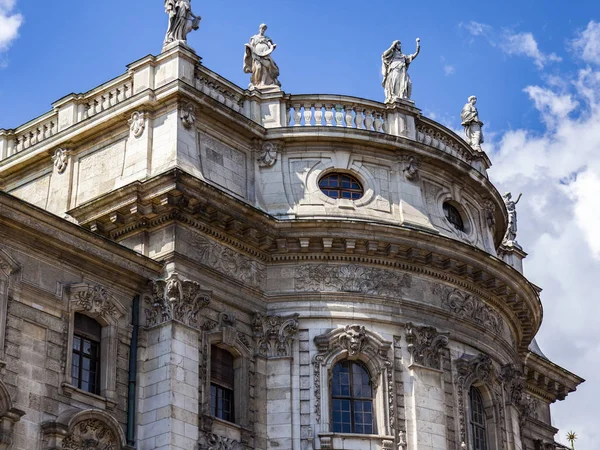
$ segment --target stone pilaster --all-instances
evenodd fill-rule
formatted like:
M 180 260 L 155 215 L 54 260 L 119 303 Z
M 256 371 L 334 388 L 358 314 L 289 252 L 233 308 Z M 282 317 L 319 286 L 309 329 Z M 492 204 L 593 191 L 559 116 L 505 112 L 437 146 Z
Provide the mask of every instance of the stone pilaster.
M 498 254 L 501 259 L 522 274 L 523 274 L 523 260 L 527 257 L 527 253 L 515 242 L 507 242 L 509 243 L 504 243 L 499 247 Z

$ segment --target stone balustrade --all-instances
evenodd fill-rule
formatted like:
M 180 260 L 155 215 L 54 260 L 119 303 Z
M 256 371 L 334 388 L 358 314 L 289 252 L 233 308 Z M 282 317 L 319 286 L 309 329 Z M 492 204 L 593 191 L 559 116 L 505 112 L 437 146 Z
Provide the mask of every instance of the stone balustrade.
M 474 156 L 478 152 L 474 150 L 463 140 L 438 124 L 431 120 L 420 116 L 416 124 L 416 141 L 437 149 L 444 152 L 452 155 L 461 160 L 470 164 Z
M 383 104 L 351 97 L 327 95 L 292 95 L 286 105 L 287 125 L 307 127 L 314 126 L 327 126 L 360 129 L 385 133 L 390 131 L 387 126 L 388 112 Z
M 25 150 L 55 135 L 58 131 L 58 112 L 52 111 L 44 115 L 13 130 L 0 130 L 0 159 L 4 159 L 14 154 Z
M 244 114 L 243 113 L 243 91 L 237 92 L 215 77 L 212 77 L 208 74 L 201 73 L 196 75 L 195 82 L 196 88 L 203 93 L 237 112 Z
M 128 75 L 125 77 L 120 77 L 107 84 L 100 87 L 83 96 L 80 104 L 83 106 L 83 115 L 81 112 L 81 108 L 79 108 L 78 115 L 78 121 L 94 116 L 120 103 L 129 98 L 133 95 L 133 79 Z

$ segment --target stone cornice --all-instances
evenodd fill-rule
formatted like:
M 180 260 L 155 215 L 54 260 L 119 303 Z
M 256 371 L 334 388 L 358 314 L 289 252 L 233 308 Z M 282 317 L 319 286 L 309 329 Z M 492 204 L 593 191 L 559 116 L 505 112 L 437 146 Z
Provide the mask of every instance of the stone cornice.
M 281 221 L 262 212 L 206 183 L 176 169 L 143 183 L 137 182 L 68 212 L 84 226 L 113 239 L 120 240 L 128 236 L 174 222 L 183 222 L 265 263 L 277 263 L 305 261 L 345 261 L 370 265 L 379 265 L 419 274 L 445 282 L 475 294 L 496 310 L 508 317 L 520 351 L 524 353 L 538 329 L 542 318 L 542 311 L 537 290 L 522 275 L 502 261 L 475 247 L 443 236 L 397 226 L 356 221 L 316 220 Z
M 577 386 L 586 381 L 578 376 L 542 357 L 530 351 L 525 358 L 524 373 L 526 381 L 526 390 L 542 398 L 551 403 L 556 401 L 565 399 L 569 393 L 576 391 Z

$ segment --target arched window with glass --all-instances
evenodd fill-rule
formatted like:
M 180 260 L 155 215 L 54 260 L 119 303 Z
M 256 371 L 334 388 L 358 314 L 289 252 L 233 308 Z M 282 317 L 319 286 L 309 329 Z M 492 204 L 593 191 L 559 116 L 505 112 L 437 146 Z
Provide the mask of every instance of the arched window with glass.
M 230 422 L 235 422 L 234 399 L 234 356 L 226 350 L 214 345 L 211 348 L 211 369 L 210 398 L 211 416 Z
M 72 383 L 75 387 L 84 391 L 94 394 L 100 394 L 101 351 L 102 331 L 102 327 L 97 321 L 90 317 L 79 313 L 75 313 L 72 354 L 72 368 L 71 366 Z
M 471 387 L 469 394 L 470 416 L 471 446 L 471 450 L 488 450 L 487 441 L 487 436 L 485 412 L 485 408 L 483 398 L 479 390 L 475 387 Z
M 362 364 L 352 361 L 344 361 L 335 365 L 332 371 L 331 386 L 332 431 L 340 433 L 375 434 L 375 417 L 373 403 L 374 392 L 368 370 Z

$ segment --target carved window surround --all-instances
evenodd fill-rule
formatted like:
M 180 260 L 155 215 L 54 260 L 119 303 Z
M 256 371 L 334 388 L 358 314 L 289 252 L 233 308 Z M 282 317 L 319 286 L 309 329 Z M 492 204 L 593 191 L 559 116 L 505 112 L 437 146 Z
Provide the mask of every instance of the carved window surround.
M 103 287 L 84 284 L 72 284 L 67 288 L 68 300 L 68 321 L 65 346 L 65 355 L 64 380 L 61 384 L 64 394 L 95 407 L 110 409 L 117 405 L 116 381 L 117 357 L 120 322 L 126 315 L 127 310 L 120 301 L 113 296 Z M 100 370 L 100 395 L 95 395 L 81 390 L 74 387 L 71 373 L 72 359 L 72 350 L 74 330 L 74 319 L 75 313 L 84 314 L 96 320 L 102 327 Z
M 17 422 L 25 415 L 25 412 L 13 407 L 13 403 L 10 397 L 8 390 L 3 382 L 0 379 L 0 450 L 7 450 L 11 448 L 13 443 L 12 436 L 14 425 Z
M 395 406 L 393 372 L 393 364 L 389 357 L 392 343 L 386 340 L 378 334 L 367 330 L 364 326 L 356 324 L 334 329 L 314 339 L 318 352 L 313 358 L 314 372 L 315 415 L 317 422 L 321 423 L 321 429 L 325 437 L 325 441 L 331 442 L 330 423 L 330 389 L 329 382 L 333 366 L 343 360 L 352 360 L 361 361 L 369 371 L 373 388 L 375 392 L 374 401 L 374 408 L 376 419 L 376 425 L 379 433 L 374 435 L 372 439 L 387 439 L 387 436 L 394 436 L 395 418 Z M 359 436 L 364 439 L 370 435 L 352 435 Z

